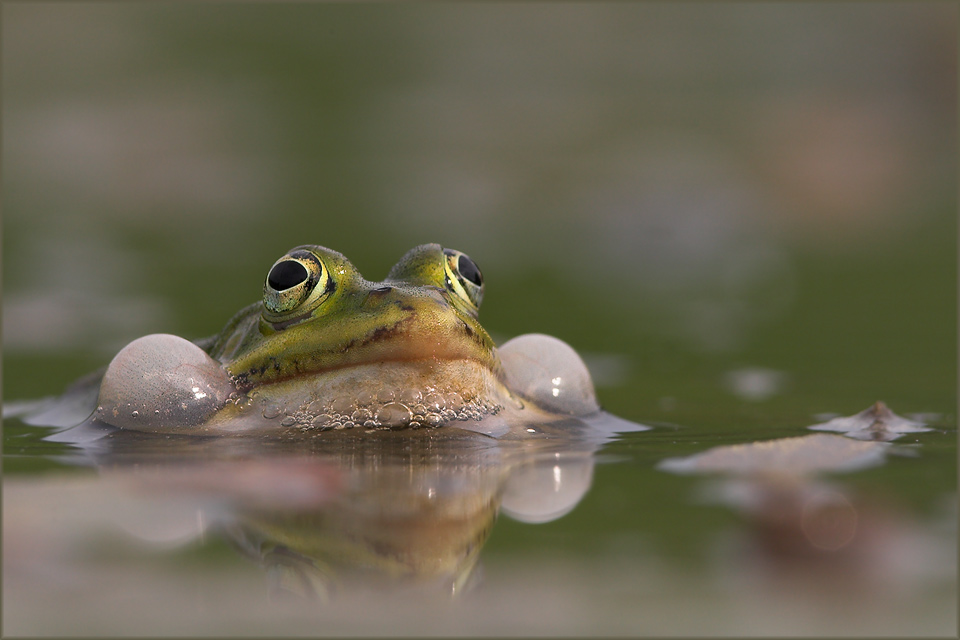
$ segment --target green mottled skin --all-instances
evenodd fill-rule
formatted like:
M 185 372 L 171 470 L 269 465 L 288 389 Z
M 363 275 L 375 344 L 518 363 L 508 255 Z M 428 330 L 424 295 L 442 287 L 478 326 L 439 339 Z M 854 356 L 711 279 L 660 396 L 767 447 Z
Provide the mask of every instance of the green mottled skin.
M 262 301 L 241 310 L 207 348 L 211 356 L 223 363 L 242 391 L 263 385 L 369 363 L 451 360 L 466 360 L 478 363 L 502 380 L 502 374 L 493 341 L 477 320 L 476 309 L 450 288 L 445 270 L 443 248 L 430 243 L 413 249 L 393 267 L 384 282 L 372 282 L 364 279 L 342 254 L 320 246 L 297 247 L 312 252 L 322 260 L 333 282 L 331 293 L 318 304 L 295 308 L 284 314 L 271 314 Z

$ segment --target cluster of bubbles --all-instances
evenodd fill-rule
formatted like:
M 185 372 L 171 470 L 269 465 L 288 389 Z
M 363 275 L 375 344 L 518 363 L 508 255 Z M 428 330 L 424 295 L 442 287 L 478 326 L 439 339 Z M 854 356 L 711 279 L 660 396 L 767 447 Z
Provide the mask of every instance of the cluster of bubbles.
M 498 413 L 503 406 L 478 397 L 465 399 L 458 392 L 442 392 L 428 387 L 423 391 L 415 389 L 405 389 L 398 392 L 390 389 L 383 389 L 376 393 L 362 391 L 351 397 L 339 397 L 332 399 L 317 399 L 295 406 L 286 406 L 274 400 L 264 400 L 259 403 L 262 418 L 279 421 L 280 426 L 300 429 L 304 431 L 317 430 L 322 431 L 361 428 L 368 431 L 409 428 L 434 428 L 456 421 L 481 420 L 484 416 Z

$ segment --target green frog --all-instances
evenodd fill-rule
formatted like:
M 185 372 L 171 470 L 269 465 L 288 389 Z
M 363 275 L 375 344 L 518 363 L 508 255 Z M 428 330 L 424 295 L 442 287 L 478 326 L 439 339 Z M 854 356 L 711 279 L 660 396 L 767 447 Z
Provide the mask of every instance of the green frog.
M 498 436 L 517 426 L 600 413 L 589 372 L 575 351 L 559 339 L 539 334 L 519 336 L 498 347 L 477 320 L 485 282 L 477 264 L 462 252 L 427 243 L 408 251 L 381 282 L 366 281 L 344 255 L 324 247 L 307 244 L 290 250 L 271 266 L 264 281 L 262 300 L 239 311 L 217 336 L 196 343 L 168 334 L 153 334 L 133 341 L 117 354 L 103 376 L 93 420 L 123 429 L 205 435 L 290 430 L 300 431 L 430 429 L 451 425 Z

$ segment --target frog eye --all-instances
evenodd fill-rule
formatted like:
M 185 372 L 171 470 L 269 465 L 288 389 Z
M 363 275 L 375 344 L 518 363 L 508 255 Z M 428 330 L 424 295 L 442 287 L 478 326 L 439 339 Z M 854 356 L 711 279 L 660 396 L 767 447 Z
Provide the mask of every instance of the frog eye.
M 328 270 L 324 267 L 323 262 L 312 252 L 305 250 L 294 250 L 277 261 L 269 270 L 264 286 L 264 304 L 267 310 L 275 314 L 283 314 L 299 307 L 308 302 L 319 301 L 332 287 Z
M 474 261 L 466 255 L 458 251 L 450 249 L 443 249 L 445 259 L 444 264 L 447 288 L 467 303 L 474 312 L 478 309 L 483 297 L 484 289 L 482 273 Z

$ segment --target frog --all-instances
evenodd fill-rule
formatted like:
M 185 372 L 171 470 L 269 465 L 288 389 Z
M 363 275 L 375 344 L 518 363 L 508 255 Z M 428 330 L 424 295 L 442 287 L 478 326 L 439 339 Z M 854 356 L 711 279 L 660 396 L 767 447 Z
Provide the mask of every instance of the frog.
M 574 349 L 558 338 L 537 333 L 517 336 L 498 347 L 477 318 L 486 289 L 480 267 L 465 253 L 436 244 L 422 244 L 408 251 L 381 281 L 367 281 L 343 254 L 319 245 L 300 245 L 283 254 L 266 272 L 261 300 L 238 311 L 217 335 L 194 342 L 169 334 L 152 334 L 132 341 L 115 356 L 102 376 L 92 422 L 123 430 L 200 435 L 294 432 L 433 430 L 454 426 L 498 437 L 508 432 L 541 433 L 535 425 L 602 414 L 588 369 Z

